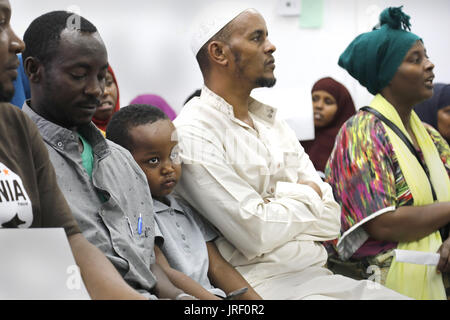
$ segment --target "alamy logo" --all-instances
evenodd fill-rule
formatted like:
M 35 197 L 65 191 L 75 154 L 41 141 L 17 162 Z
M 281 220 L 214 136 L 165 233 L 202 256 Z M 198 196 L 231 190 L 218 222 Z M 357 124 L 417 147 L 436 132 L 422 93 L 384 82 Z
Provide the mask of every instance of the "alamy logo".
M 380 289 L 381 287 L 381 268 L 376 265 L 371 265 L 367 267 L 366 273 L 371 275 L 369 276 L 368 280 L 371 281 L 368 283 L 369 287 L 369 289 Z
M 67 8 L 68 13 L 69 12 L 73 12 L 73 14 L 67 18 L 66 25 L 67 29 L 72 30 L 70 29 L 79 30 L 81 29 L 81 10 L 78 6 L 74 5 L 72 5 Z
M 66 270 L 67 275 L 68 273 L 68 279 L 67 277 L 66 285 L 69 290 L 80 290 L 81 286 L 82 280 L 79 267 L 75 265 L 70 265 Z

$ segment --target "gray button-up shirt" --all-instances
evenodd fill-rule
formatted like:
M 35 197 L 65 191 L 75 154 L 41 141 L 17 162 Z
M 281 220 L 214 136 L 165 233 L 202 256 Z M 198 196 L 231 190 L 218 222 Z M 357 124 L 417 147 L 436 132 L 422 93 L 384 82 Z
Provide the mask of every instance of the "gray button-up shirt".
M 153 201 L 155 213 L 155 219 L 158 227 L 164 238 L 162 244 L 157 243 L 166 257 L 171 267 L 187 275 L 213 294 L 224 297 L 227 295 L 220 289 L 213 287 L 208 278 L 209 262 L 207 247 L 206 242 L 214 240 L 218 235 L 217 233 L 209 223 L 201 218 L 186 202 L 179 198 L 170 195 L 165 198 L 170 202 L 170 206 L 155 199 Z
M 46 120 L 34 112 L 25 102 L 22 110 L 35 122 L 45 142 L 52 162 L 56 172 L 58 183 L 84 236 L 107 256 L 128 284 L 149 298 L 155 298 L 150 293 L 156 282 L 155 278 L 150 269 L 150 265 L 155 263 L 154 249 L 155 227 L 153 213 L 152 200 L 146 177 L 129 152 L 117 144 L 105 139 L 93 123 L 79 128 L 79 133 L 92 145 L 94 160 L 92 180 L 82 165 L 81 155 L 78 148 L 78 136 L 77 132 L 69 130 Z M 141 234 L 138 234 L 138 222 L 139 214 L 141 214 L 143 223 Z

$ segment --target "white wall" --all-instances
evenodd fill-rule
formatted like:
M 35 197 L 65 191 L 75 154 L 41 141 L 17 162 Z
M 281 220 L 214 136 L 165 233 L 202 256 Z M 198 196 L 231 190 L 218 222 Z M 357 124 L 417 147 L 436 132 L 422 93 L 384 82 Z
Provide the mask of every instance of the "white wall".
M 81 15 L 87 18 L 97 26 L 107 46 L 110 62 L 118 79 L 122 106 L 126 105 L 137 95 L 143 93 L 157 93 L 164 97 L 175 110 L 180 110 L 185 99 L 203 83 L 200 72 L 189 46 L 189 26 L 192 18 L 205 4 L 215 0 L 130 0 L 126 1 L 102 0 L 10 0 L 13 10 L 12 25 L 18 35 L 22 36 L 30 22 L 40 14 L 53 10 L 67 9 L 76 5 L 81 11 Z M 404 11 L 411 16 L 412 31 L 422 37 L 430 57 L 435 64 L 436 81 L 450 82 L 450 61 L 449 57 L 450 38 L 447 34 L 450 29 L 450 0 L 425 1 L 421 0 L 324 0 L 324 23 L 321 29 L 299 29 L 299 17 L 283 17 L 276 14 L 277 0 L 241 0 L 261 12 L 266 20 L 269 31 L 269 39 L 278 47 L 275 53 L 277 85 L 272 89 L 262 90 L 292 89 L 299 90 L 302 102 L 292 101 L 290 108 L 295 111 L 310 107 L 309 97 L 312 84 L 322 76 L 331 76 L 345 84 L 351 92 L 358 107 L 369 103 L 371 96 L 359 84 L 337 65 L 338 58 L 345 48 L 356 35 L 369 30 L 376 23 L 379 12 L 386 7 L 404 5 Z

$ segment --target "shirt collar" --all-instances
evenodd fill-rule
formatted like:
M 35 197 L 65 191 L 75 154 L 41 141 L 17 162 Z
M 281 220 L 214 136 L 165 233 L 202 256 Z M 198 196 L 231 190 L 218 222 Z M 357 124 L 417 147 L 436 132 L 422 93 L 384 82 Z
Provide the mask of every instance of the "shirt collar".
M 239 120 L 234 117 L 233 107 L 221 97 L 215 93 L 205 86 L 203 86 L 200 98 L 202 100 L 216 109 L 220 112 L 225 114 L 229 118 L 234 121 Z M 255 115 L 259 118 L 273 125 L 276 117 L 277 109 L 268 105 L 262 103 L 251 97 L 249 97 L 249 112 Z
M 175 198 L 171 195 L 169 195 L 165 198 L 170 201 L 170 206 L 166 205 L 166 204 L 156 199 L 153 199 L 153 205 L 155 214 L 156 213 L 162 212 L 166 210 L 171 208 L 180 213 L 184 213 L 184 212 L 183 208 L 179 205 Z
M 30 106 L 32 100 L 26 100 L 23 105 L 22 109 L 24 113 L 28 115 L 38 128 L 44 141 L 56 149 L 66 152 L 74 148 L 74 142 L 77 147 L 78 145 L 78 134 L 77 132 L 60 126 L 44 118 L 35 112 Z M 101 157 L 102 157 L 110 152 L 105 139 L 101 133 L 92 122 L 79 128 L 79 131 L 83 136 L 91 145 L 94 153 Z

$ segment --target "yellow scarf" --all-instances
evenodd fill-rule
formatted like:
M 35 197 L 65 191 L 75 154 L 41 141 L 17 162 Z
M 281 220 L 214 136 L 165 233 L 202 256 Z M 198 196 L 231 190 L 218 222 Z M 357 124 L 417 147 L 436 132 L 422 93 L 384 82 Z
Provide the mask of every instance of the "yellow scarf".
M 386 281 L 386 286 L 407 296 L 417 299 L 446 299 L 442 276 L 436 272 L 436 266 L 429 266 L 396 262 L 394 257 Z M 383 123 L 396 155 L 401 169 L 414 200 L 414 206 L 423 206 L 434 202 L 428 177 L 414 155 L 409 150 L 404 142 L 388 126 Z M 439 202 L 450 201 L 450 183 L 448 175 L 437 150 L 431 138 L 414 110 L 411 115 L 410 123 L 413 132 L 424 155 L 426 165 L 430 172 L 430 177 Z M 410 242 L 399 243 L 397 249 L 433 252 L 437 252 L 442 242 L 439 230 L 419 240 Z M 412 141 L 401 120 L 395 108 L 381 95 L 377 93 L 370 106 L 378 111 L 391 121 Z

